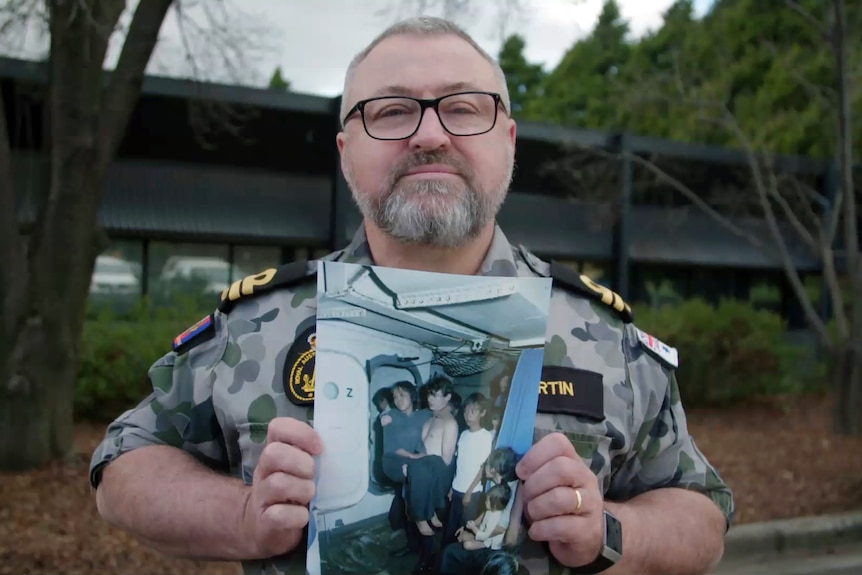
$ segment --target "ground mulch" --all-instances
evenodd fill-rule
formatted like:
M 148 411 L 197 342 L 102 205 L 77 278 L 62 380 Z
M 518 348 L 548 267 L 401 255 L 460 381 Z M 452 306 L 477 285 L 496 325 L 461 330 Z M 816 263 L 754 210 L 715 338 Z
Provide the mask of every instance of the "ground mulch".
M 862 509 L 862 438 L 835 437 L 830 431 L 830 397 L 820 395 L 778 400 L 758 400 L 734 408 L 689 410 L 688 424 L 701 450 L 715 463 L 736 494 L 737 524 Z M 98 517 L 87 481 L 88 457 L 101 438 L 104 427 L 80 423 L 76 430 L 76 445 L 80 458 L 26 474 L 0 475 L 0 574 L 57 573 L 73 574 L 110 573 L 139 574 L 240 573 L 238 564 L 195 562 L 164 557 L 140 545 L 127 535 L 111 528 Z

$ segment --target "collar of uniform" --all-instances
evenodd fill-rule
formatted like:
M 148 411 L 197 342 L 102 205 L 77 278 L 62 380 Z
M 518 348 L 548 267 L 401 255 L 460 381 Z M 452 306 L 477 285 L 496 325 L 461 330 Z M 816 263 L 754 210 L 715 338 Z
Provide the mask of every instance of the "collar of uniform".
M 351 241 L 335 259 L 343 262 L 364 265 L 374 265 L 374 263 L 371 252 L 364 229 L 364 225 L 360 224 Z
M 514 277 L 518 275 L 518 268 L 515 257 L 515 253 L 498 223 L 495 228 L 491 245 L 483 261 L 478 275 L 489 276 L 503 276 Z M 337 259 L 344 262 L 365 265 L 374 265 L 374 263 L 363 225 L 360 225 L 354 235 L 352 240 Z

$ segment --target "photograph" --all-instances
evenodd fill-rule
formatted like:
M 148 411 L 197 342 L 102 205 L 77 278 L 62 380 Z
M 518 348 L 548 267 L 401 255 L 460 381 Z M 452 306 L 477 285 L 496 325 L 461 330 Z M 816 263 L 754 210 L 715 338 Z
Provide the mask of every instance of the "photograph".
M 316 460 L 316 493 L 310 507 L 307 570 L 308 575 L 432 573 L 443 575 L 518 573 L 517 551 L 524 537 L 515 466 L 532 445 L 551 291 L 551 278 L 466 276 L 326 261 L 318 262 L 318 294 L 313 425 L 323 441 L 324 451 Z

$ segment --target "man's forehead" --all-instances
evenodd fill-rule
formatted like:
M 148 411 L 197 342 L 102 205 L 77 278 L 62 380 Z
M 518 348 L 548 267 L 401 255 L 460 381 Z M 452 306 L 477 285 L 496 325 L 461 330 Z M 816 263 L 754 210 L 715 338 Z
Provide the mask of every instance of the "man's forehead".
M 398 84 L 389 83 L 378 88 L 371 93 L 368 97 L 383 96 L 419 96 L 428 88 L 414 87 Z M 429 90 L 435 92 L 440 92 L 444 94 L 463 91 L 485 91 L 489 88 L 470 81 L 459 81 L 455 82 L 450 82 L 438 85 Z
M 381 41 L 356 68 L 352 82 L 352 90 L 357 100 L 382 95 L 402 95 L 418 97 L 425 95 L 442 95 L 453 91 L 472 90 L 498 90 L 492 65 L 466 41 L 454 35 L 424 36 L 417 35 L 398 35 Z

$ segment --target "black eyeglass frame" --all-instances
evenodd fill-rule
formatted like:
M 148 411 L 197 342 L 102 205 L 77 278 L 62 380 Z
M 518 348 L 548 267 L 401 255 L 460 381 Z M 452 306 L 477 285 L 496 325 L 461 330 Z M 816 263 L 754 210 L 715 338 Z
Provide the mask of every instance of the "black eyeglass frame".
M 508 113 L 502 105 L 502 97 L 499 93 L 483 91 L 463 91 L 449 94 L 431 99 L 421 99 L 408 96 L 392 95 L 380 96 L 358 101 L 346 114 L 341 125 L 345 126 L 352 116 L 359 112 L 366 134 L 373 139 L 384 141 L 397 141 L 411 138 L 418 130 L 421 125 L 425 112 L 429 108 L 433 109 L 441 125 L 447 133 L 457 137 L 468 137 L 480 135 L 490 132 L 496 126 L 499 110 L 502 106 L 504 113 Z M 365 120 L 364 109 L 367 104 L 374 101 L 397 98 L 411 100 L 417 102 L 420 106 L 419 120 L 411 133 L 403 137 L 395 138 L 380 138 L 372 135 L 369 131 Z M 442 100 L 456 96 L 478 94 L 492 96 L 495 102 L 494 109 L 494 119 L 488 129 L 482 132 L 467 134 L 460 134 L 453 132 L 446 126 L 439 113 L 439 104 Z

